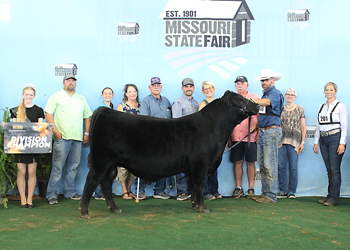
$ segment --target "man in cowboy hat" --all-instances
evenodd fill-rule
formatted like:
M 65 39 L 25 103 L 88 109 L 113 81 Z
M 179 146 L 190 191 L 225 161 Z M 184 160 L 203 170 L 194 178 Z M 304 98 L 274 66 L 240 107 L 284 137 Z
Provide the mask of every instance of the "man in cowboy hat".
M 263 88 L 263 95 L 261 99 L 251 99 L 261 106 L 257 124 L 260 130 L 257 147 L 257 162 L 260 168 L 262 188 L 262 193 L 259 197 L 253 198 L 259 203 L 271 203 L 277 201 L 278 183 L 278 145 L 282 136 L 281 121 L 280 116 L 283 106 L 283 96 L 280 91 L 275 88 L 274 83 L 281 78 L 281 74 L 273 71 L 270 69 L 265 69 L 261 71 L 261 77 L 255 76 L 256 80 L 260 80 Z

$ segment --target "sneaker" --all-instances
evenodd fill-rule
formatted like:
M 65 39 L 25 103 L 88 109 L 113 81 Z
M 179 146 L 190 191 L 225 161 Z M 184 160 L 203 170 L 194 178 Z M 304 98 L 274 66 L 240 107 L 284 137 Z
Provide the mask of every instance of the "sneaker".
M 75 200 L 81 200 L 82 196 L 77 194 L 73 195 L 70 199 Z
M 52 198 L 49 200 L 49 204 L 54 205 L 52 204 L 57 204 L 58 202 L 57 198 Z
M 248 193 L 247 197 L 248 199 L 252 199 L 255 195 L 255 193 L 254 189 L 248 189 Z
M 259 203 L 274 203 L 277 202 L 270 199 L 265 196 L 262 197 L 255 200 L 255 201 Z
M 209 195 L 206 195 L 205 200 L 214 200 L 217 198 L 211 194 L 207 194 Z
M 189 196 L 184 193 L 180 195 L 175 199 L 182 201 L 187 200 L 189 200 Z
M 222 199 L 222 195 L 219 193 L 217 193 L 214 195 L 216 199 Z
M 103 197 L 95 196 L 95 200 L 105 200 L 105 197 L 101 196 Z
M 166 192 L 163 192 L 159 194 L 155 194 L 154 193 L 153 198 L 162 199 L 169 199 L 171 196 L 170 195 L 165 193 Z
M 139 193 L 139 197 L 138 195 L 139 200 L 147 200 L 149 197 L 143 193 Z
M 240 198 L 244 193 L 243 189 L 241 188 L 236 187 L 232 195 L 233 198 Z
M 291 199 L 292 199 L 296 198 L 295 194 L 293 192 L 289 192 L 288 194 L 288 198 Z
M 281 191 L 277 194 L 277 198 L 287 198 L 287 194 Z

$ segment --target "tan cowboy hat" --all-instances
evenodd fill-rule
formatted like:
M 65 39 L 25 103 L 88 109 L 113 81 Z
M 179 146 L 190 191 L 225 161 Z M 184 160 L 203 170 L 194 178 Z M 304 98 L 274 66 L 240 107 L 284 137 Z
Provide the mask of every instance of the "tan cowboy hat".
M 281 74 L 277 72 L 273 72 L 273 70 L 269 69 L 263 69 L 261 72 L 261 77 L 257 76 L 255 76 L 255 79 L 260 81 L 263 80 L 269 79 L 272 78 L 276 80 L 276 81 L 280 79 L 281 78 Z

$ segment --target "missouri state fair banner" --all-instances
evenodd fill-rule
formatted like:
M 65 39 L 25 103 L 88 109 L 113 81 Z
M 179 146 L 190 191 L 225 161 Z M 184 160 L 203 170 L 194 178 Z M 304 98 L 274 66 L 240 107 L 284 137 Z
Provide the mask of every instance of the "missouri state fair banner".
M 19 123 L 7 123 L 4 128 L 4 152 L 7 154 L 20 154 L 43 153 L 52 153 L 52 125 L 48 123 Z

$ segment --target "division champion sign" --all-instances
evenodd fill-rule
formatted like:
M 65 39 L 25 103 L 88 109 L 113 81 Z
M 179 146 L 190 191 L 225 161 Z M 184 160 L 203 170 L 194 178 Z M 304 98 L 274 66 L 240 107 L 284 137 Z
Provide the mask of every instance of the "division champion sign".
M 48 123 L 8 123 L 5 125 L 4 144 L 4 153 L 8 154 L 48 153 L 52 153 L 52 125 Z

